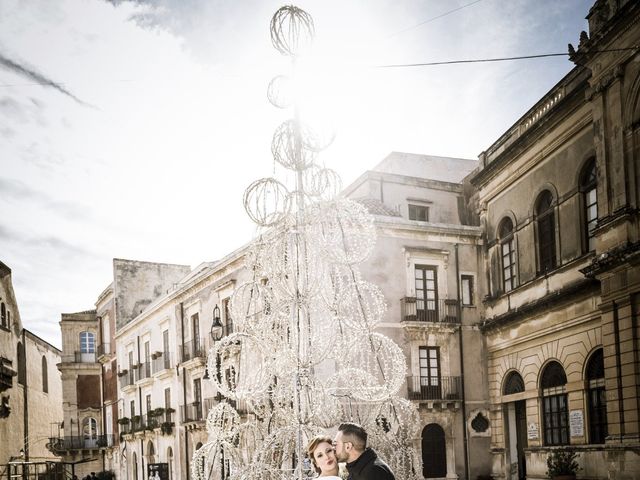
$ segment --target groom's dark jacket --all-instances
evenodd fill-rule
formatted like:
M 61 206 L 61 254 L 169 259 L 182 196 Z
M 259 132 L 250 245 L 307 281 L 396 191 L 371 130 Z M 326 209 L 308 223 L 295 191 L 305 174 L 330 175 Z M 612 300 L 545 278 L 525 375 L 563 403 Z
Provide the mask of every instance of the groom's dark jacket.
M 394 476 L 387 464 L 379 458 L 373 449 L 368 448 L 354 461 L 346 464 L 349 475 L 348 480 L 395 480 Z

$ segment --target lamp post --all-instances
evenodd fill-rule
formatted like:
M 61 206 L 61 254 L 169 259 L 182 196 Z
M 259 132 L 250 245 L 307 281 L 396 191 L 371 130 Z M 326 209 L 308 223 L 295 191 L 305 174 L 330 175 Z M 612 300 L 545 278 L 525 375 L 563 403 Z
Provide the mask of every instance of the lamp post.
M 210 331 L 210 337 L 213 342 L 219 341 L 223 335 L 223 325 L 221 324 L 220 313 L 220 307 L 216 304 L 213 310 L 213 316 L 212 325 Z M 208 366 L 202 379 L 206 380 L 210 378 L 208 370 Z

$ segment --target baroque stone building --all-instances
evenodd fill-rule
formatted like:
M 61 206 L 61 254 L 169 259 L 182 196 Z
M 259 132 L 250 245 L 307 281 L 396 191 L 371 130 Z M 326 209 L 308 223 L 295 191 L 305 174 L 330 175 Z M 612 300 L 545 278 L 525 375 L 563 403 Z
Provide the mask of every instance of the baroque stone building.
M 638 310 L 640 306 L 639 226 L 640 176 L 640 65 L 637 60 L 640 37 L 640 3 L 636 1 L 596 1 L 588 16 L 590 33 L 582 32 L 577 51 L 570 46 L 571 58 L 577 66 L 480 156 L 480 169 L 468 177 L 476 192 L 484 238 L 487 291 L 482 329 L 487 343 L 492 432 L 493 477 L 511 479 L 547 479 L 546 457 L 554 450 L 571 446 L 579 451 L 580 475 L 589 478 L 631 479 L 640 477 L 640 429 L 639 404 L 640 380 Z
M 11 279 L 11 269 L 0 261 L 0 439 L 0 466 L 11 461 L 20 462 L 41 462 L 55 459 L 46 448 L 48 439 L 62 417 L 62 393 L 61 378 L 55 367 L 60 360 L 60 351 L 56 348 L 23 327 Z

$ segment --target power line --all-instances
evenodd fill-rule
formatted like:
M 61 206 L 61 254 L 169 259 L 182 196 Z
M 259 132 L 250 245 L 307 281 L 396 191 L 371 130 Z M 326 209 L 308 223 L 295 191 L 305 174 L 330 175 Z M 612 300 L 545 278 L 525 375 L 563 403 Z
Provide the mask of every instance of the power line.
M 471 59 L 443 61 L 405 64 L 397 64 L 377 65 L 373 68 L 397 68 L 416 67 L 429 66 L 446 65 L 459 64 L 482 63 L 497 62 L 517 60 L 564 56 L 569 56 L 569 53 L 549 53 L 547 54 L 529 55 L 523 56 L 505 57 L 493 58 Z M 617 52 L 624 51 L 638 50 L 638 45 L 633 47 L 613 49 L 594 50 L 589 53 Z
M 426 24 L 443 17 L 478 3 L 483 0 L 476 0 L 472 2 L 461 6 L 457 8 L 443 13 L 437 16 L 428 19 L 424 21 L 412 26 L 396 32 L 390 35 L 389 35 L 388 39 Z

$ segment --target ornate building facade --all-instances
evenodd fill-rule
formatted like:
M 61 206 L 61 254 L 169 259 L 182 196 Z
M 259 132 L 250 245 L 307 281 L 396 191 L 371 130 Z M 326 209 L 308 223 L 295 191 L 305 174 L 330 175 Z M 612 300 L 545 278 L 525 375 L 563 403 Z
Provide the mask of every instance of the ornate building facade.
M 481 168 L 468 178 L 476 189 L 485 243 L 485 265 L 488 285 L 482 329 L 487 342 L 492 431 L 493 477 L 511 479 L 546 479 L 546 458 L 551 451 L 569 446 L 579 451 L 580 474 L 590 478 L 632 479 L 640 477 L 639 444 L 639 371 L 640 243 L 639 207 L 640 73 L 637 58 L 640 35 L 640 3 L 632 1 L 597 1 L 588 15 L 590 33 L 582 32 L 578 49 L 569 48 L 576 67 L 480 156 Z

